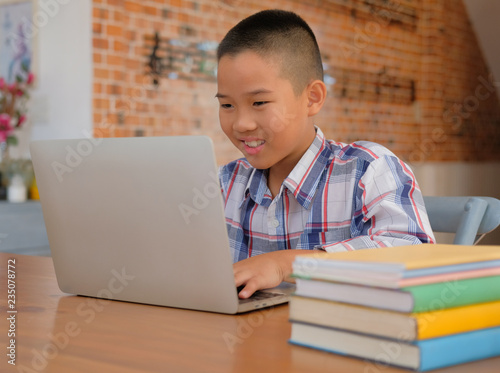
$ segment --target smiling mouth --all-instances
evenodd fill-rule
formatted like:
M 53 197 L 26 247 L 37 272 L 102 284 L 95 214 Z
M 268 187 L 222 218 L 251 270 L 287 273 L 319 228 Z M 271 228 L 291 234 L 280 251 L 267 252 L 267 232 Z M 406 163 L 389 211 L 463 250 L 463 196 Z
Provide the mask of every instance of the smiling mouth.
M 256 148 L 264 144 L 266 142 L 263 140 L 260 140 L 256 141 L 243 141 L 245 145 L 251 148 Z

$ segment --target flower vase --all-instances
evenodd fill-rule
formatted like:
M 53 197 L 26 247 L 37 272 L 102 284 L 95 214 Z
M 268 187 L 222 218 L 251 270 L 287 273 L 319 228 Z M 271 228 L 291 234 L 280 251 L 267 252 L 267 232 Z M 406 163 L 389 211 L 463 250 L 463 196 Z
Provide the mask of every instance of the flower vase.
M 12 203 L 16 203 L 25 202 L 27 199 L 27 190 L 22 174 L 16 174 L 11 177 L 10 184 L 7 190 L 7 200 Z

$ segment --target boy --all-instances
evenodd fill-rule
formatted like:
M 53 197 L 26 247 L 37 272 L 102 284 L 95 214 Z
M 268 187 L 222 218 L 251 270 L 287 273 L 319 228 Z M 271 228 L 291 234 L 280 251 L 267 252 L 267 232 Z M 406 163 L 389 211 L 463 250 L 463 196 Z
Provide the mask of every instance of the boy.
M 275 286 L 290 277 L 294 256 L 315 250 L 336 251 L 435 242 L 420 191 L 411 170 L 387 149 L 374 143 L 358 142 L 349 145 L 326 140 L 321 130 L 313 124 L 313 118 L 323 106 L 326 96 L 321 57 L 314 34 L 307 24 L 294 13 L 277 10 L 261 11 L 245 19 L 227 33 L 218 48 L 218 92 L 220 125 L 223 131 L 246 158 L 234 161 L 221 168 L 220 175 L 229 238 L 233 253 L 235 281 L 237 286 L 245 285 L 238 295 L 246 299 L 257 290 Z

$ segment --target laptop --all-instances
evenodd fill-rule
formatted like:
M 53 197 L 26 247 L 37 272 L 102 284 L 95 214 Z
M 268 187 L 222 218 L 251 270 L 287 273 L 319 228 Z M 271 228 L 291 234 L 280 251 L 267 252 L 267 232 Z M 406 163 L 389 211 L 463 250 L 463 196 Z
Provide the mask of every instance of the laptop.
M 168 137 L 107 138 L 35 141 L 29 144 L 58 285 L 63 292 L 85 296 L 179 308 L 234 314 L 287 302 L 294 289 L 294 285 L 283 283 L 277 288 L 261 291 L 251 300 L 239 300 L 234 282 L 232 259 L 225 222 L 223 203 L 212 141 L 207 136 L 178 136 Z

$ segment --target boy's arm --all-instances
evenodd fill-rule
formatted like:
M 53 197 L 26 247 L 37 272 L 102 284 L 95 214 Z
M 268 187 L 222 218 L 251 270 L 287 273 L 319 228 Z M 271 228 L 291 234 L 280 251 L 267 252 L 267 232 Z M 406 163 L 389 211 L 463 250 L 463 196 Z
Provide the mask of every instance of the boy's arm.
M 234 274 L 237 287 L 242 285 L 246 286 L 239 292 L 239 297 L 244 299 L 250 297 L 256 290 L 271 288 L 277 286 L 284 281 L 293 282 L 293 279 L 290 277 L 292 273 L 292 263 L 297 255 L 310 254 L 314 251 L 308 250 L 282 250 L 254 256 L 238 262 L 233 265 Z
M 398 246 L 425 243 L 434 243 L 435 239 L 428 218 L 422 195 L 413 173 L 405 163 L 393 156 L 384 156 L 371 163 L 359 181 L 355 192 L 357 201 L 351 225 L 352 238 L 341 242 L 328 242 L 318 247 L 326 251 L 341 251 L 390 246 Z
M 328 251 L 343 251 L 386 246 L 397 246 L 415 244 L 426 242 L 435 242 L 423 201 L 422 195 L 412 172 L 404 163 L 394 156 L 382 157 L 372 162 L 361 178 L 354 192 L 356 200 L 356 209 L 353 213 L 351 226 L 352 238 L 341 242 L 336 241 L 328 242 L 314 249 Z M 240 298 L 247 298 L 257 290 L 277 286 L 283 281 L 289 280 L 292 272 L 292 263 L 297 255 L 310 254 L 311 250 L 293 250 L 278 251 L 263 254 L 237 262 L 233 266 L 235 276 L 236 286 L 246 285 L 240 293 Z

